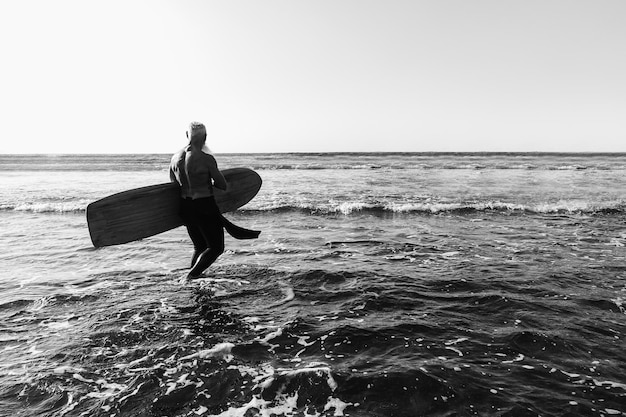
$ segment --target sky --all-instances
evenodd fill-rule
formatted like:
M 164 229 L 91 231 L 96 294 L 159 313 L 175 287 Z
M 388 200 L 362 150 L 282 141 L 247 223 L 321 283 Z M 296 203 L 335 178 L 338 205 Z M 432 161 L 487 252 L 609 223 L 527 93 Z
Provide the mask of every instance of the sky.
M 432 151 L 585 152 L 626 152 L 626 1 L 620 0 L 54 0 L 1 0 L 0 9 L 0 153 L 172 153 L 186 144 L 185 131 L 191 120 L 206 123 L 209 147 L 215 152 L 428 152 Z

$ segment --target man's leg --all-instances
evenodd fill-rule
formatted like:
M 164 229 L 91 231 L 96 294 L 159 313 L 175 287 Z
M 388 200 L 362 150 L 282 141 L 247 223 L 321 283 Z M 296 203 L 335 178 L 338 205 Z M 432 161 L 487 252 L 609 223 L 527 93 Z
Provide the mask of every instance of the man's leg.
M 194 252 L 191 261 L 191 268 L 194 266 L 200 254 L 208 248 L 208 243 L 204 237 L 201 228 L 202 220 L 202 216 L 198 214 L 194 207 L 193 201 L 189 199 L 181 199 L 181 216 L 186 227 L 189 236 L 194 246 Z
M 213 221 L 207 224 L 205 223 L 201 229 L 204 240 L 208 242 L 208 248 L 206 249 L 199 255 L 188 276 L 190 278 L 199 277 L 224 251 L 224 230 L 221 222 Z
M 191 240 L 194 246 L 194 252 L 191 261 L 191 268 L 195 265 L 199 257 L 208 247 L 207 242 L 202 232 L 200 227 L 196 225 L 187 225 L 186 227 Z

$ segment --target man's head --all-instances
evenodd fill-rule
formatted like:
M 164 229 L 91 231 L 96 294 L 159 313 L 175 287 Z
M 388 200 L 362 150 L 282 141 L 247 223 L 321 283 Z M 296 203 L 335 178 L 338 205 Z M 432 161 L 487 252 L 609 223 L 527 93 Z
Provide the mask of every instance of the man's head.
M 205 143 L 207 134 L 206 133 L 206 129 L 203 123 L 196 122 L 191 122 L 187 131 L 187 136 L 191 144 L 203 145 Z

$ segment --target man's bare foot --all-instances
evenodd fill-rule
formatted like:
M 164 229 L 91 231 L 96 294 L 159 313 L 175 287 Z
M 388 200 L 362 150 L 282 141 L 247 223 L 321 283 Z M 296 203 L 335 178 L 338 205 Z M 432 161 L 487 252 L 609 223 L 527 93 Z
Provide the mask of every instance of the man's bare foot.
M 186 276 L 182 276 L 179 280 L 179 283 L 182 285 L 186 285 L 191 283 L 191 281 L 197 279 L 202 278 L 202 275 L 195 275 L 187 274 Z

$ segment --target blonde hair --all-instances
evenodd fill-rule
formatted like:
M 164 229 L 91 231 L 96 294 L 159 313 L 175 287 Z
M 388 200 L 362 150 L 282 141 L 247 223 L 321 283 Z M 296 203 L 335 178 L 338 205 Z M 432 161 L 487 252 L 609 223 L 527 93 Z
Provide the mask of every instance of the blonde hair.
M 203 123 L 196 122 L 191 122 L 188 127 L 187 134 L 190 144 L 194 146 L 200 146 L 205 144 L 206 138 L 206 129 Z
M 204 133 L 206 134 L 206 129 L 205 125 L 199 122 L 190 122 L 187 132 L 190 139 L 195 136 L 199 134 Z

